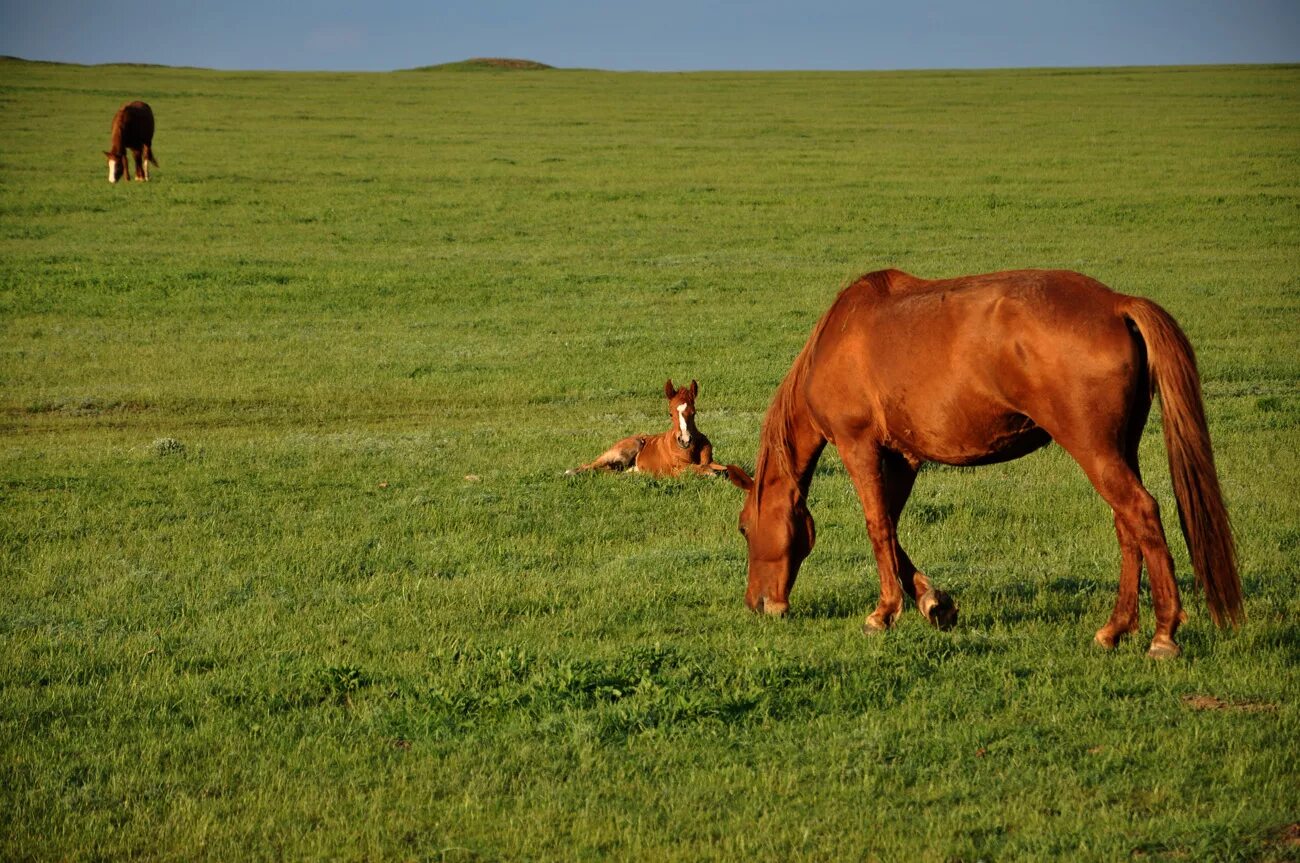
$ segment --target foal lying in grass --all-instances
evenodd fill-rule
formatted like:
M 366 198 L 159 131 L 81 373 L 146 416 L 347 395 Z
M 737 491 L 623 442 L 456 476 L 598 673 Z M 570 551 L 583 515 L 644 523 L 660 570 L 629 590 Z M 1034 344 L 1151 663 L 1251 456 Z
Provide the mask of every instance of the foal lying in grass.
M 593 461 L 565 472 L 570 475 L 592 470 L 620 471 L 629 470 L 650 473 L 659 476 L 675 476 L 685 471 L 714 476 L 726 476 L 734 483 L 742 487 L 750 482 L 748 475 L 739 466 L 719 464 L 713 461 L 712 443 L 695 426 L 695 401 L 699 384 L 693 379 L 688 387 L 676 388 L 670 378 L 665 384 L 664 393 L 669 402 L 669 409 L 672 425 L 669 430 L 657 435 L 635 435 L 620 440 Z

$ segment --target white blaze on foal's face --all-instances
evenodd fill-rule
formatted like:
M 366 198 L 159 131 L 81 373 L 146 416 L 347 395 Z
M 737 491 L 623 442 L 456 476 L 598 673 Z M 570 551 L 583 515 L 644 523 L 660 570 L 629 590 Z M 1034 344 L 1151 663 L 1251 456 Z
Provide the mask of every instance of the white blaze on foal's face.
M 684 442 L 689 442 L 690 438 L 685 412 L 687 407 L 687 404 L 679 404 L 676 409 L 678 413 L 678 423 L 680 431 L 680 439 Z

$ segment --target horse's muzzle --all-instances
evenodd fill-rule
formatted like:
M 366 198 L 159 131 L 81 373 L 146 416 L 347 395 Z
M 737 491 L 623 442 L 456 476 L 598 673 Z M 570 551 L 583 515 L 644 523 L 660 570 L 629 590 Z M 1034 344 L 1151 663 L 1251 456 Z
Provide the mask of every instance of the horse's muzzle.
M 754 612 L 776 617 L 783 617 L 788 611 L 789 603 L 785 601 L 775 600 L 770 600 L 764 596 L 760 596 L 757 600 L 752 609 Z

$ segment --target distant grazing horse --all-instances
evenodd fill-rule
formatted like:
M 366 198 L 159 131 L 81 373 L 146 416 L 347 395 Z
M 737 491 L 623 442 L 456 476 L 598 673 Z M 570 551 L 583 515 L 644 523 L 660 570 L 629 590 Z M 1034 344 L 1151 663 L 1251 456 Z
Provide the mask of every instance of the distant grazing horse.
M 739 525 L 748 545 L 748 607 L 783 614 L 801 563 L 814 547 L 814 525 L 805 501 L 816 463 L 827 441 L 836 445 L 863 507 L 881 584 L 879 603 L 864 623 L 867 631 L 888 630 L 900 612 L 904 590 L 936 627 L 954 624 L 957 609 L 944 592 L 934 590 L 900 545 L 895 527 L 923 462 L 976 466 L 1016 459 L 1055 440 L 1074 458 L 1112 510 L 1122 558 L 1118 597 L 1111 617 L 1094 639 L 1107 649 L 1138 628 L 1138 585 L 1143 562 L 1148 567 L 1156 626 L 1148 654 L 1160 658 L 1178 655 L 1174 634 L 1184 617 L 1156 501 L 1140 482 L 1138 447 L 1155 389 L 1162 399 L 1164 436 L 1182 529 L 1212 617 L 1220 627 L 1244 621 L 1234 544 L 1213 461 L 1192 347 L 1171 316 L 1149 300 L 1118 294 L 1085 275 L 1058 271 L 1014 271 L 929 282 L 893 269 L 866 275 L 842 291 L 818 323 L 775 394 L 764 421 L 753 482 L 749 486 Z
M 152 151 L 152 142 L 155 125 L 152 110 L 145 102 L 135 101 L 123 105 L 114 116 L 111 131 L 110 149 L 104 152 L 108 160 L 108 181 L 114 184 L 126 175 L 128 170 L 127 150 L 135 154 L 135 180 L 149 181 L 149 164 L 158 165 Z
M 621 471 L 628 470 L 673 476 L 685 471 L 717 476 L 726 475 L 736 484 L 749 483 L 750 479 L 741 468 L 733 465 L 721 465 L 712 461 L 712 444 L 695 426 L 695 401 L 698 391 L 698 383 L 692 379 L 690 386 L 677 389 L 670 379 L 665 382 L 664 393 L 669 401 L 669 412 L 672 422 L 669 431 L 653 436 L 637 435 L 620 440 L 594 461 L 566 472 L 571 475 L 591 470 Z

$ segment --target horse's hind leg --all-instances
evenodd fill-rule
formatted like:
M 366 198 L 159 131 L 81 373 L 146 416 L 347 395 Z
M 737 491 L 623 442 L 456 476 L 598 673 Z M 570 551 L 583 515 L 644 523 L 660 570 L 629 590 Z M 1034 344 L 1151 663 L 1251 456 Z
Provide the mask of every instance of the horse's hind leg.
M 626 470 L 634 465 L 637 456 L 645 445 L 646 438 L 641 436 L 634 436 L 620 440 L 593 461 L 565 472 L 567 476 L 592 470 L 603 470 L 617 472 Z
M 1130 532 L 1125 521 L 1116 513 L 1115 518 L 1115 527 L 1121 554 L 1121 567 L 1119 587 L 1114 608 L 1108 622 L 1093 636 L 1096 643 L 1107 649 L 1115 648 L 1123 637 L 1137 631 L 1139 624 L 1138 597 L 1142 559 L 1141 547 L 1135 535 Z
M 1137 590 L 1141 566 L 1144 562 L 1148 569 L 1156 628 L 1148 653 L 1153 658 L 1175 657 L 1181 652 L 1173 638 L 1184 617 L 1173 571 L 1173 563 L 1163 531 L 1158 503 L 1143 485 L 1135 468 L 1113 445 L 1083 452 L 1061 440 L 1062 445 L 1075 457 L 1098 492 L 1113 510 L 1122 554 L 1121 584 L 1111 621 L 1097 633 L 1097 640 L 1103 644 L 1137 627 Z
M 147 181 L 147 175 L 146 162 L 142 149 L 137 148 L 130 151 L 134 155 L 135 163 L 135 179 L 138 181 Z
M 144 144 L 142 148 L 140 157 L 143 169 L 143 177 L 145 181 L 150 181 L 150 170 L 149 166 L 151 162 L 157 163 L 152 154 L 151 148 L 149 144 Z
M 1115 519 L 1115 527 L 1121 554 L 1121 568 L 1119 586 L 1115 605 L 1109 620 L 1095 635 L 1095 641 L 1104 648 L 1111 649 L 1117 646 L 1123 637 L 1137 631 L 1139 624 L 1138 597 L 1143 560 L 1141 546 L 1137 536 L 1131 532 L 1125 520 L 1120 518 L 1117 512 Z M 1141 476 L 1137 456 L 1137 447 L 1141 432 L 1141 423 L 1136 432 L 1130 439 L 1125 460 L 1133 474 L 1140 484 Z

